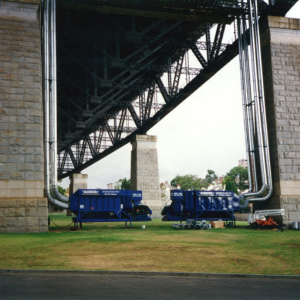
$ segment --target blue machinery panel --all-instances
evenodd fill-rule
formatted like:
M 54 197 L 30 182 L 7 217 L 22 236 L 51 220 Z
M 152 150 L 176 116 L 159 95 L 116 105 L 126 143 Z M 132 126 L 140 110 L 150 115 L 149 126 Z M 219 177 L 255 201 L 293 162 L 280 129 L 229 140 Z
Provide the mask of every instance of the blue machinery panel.
M 131 227 L 132 221 L 150 221 L 152 212 L 150 208 L 145 205 L 141 205 L 142 195 L 142 191 L 120 190 L 81 189 L 80 189 L 72 195 L 70 199 L 70 209 L 76 216 L 73 220 L 77 226 L 83 222 L 125 222 L 129 221 Z
M 235 221 L 234 213 L 240 210 L 239 198 L 231 191 L 193 191 L 171 190 L 171 205 L 165 206 L 162 211 L 163 221 L 186 221 L 187 219 L 202 220 L 221 220 L 228 221 L 230 220 Z

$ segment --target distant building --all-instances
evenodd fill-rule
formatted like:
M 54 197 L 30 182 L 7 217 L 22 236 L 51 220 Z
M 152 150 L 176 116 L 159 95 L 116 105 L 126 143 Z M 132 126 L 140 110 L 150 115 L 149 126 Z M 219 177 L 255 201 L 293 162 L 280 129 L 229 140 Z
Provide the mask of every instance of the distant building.
M 107 189 L 113 189 L 120 188 L 120 182 L 114 182 L 116 183 L 111 183 L 107 184 Z
M 244 168 L 247 168 L 247 159 L 241 159 L 238 161 L 238 165 Z
M 223 181 L 225 176 L 223 175 L 219 177 L 214 181 L 210 184 L 206 190 L 215 191 L 221 191 L 225 189 L 225 186 L 222 186 L 222 181 Z M 204 188 L 203 189 L 204 191 Z

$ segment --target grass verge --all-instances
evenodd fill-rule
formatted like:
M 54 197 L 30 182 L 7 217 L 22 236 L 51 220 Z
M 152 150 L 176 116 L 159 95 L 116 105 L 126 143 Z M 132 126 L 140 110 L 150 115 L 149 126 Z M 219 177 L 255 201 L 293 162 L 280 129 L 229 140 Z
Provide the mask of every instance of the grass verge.
M 32 234 L 0 234 L 0 269 L 39 269 L 98 270 L 184 272 L 262 274 L 300 275 L 300 264 L 299 260 L 300 248 L 299 231 L 291 231 L 279 232 L 271 230 L 255 230 L 245 229 L 246 223 L 238 222 L 238 228 L 213 229 L 208 231 L 190 230 L 174 230 L 171 226 L 172 222 L 163 222 L 157 219 L 151 222 L 135 222 L 132 229 L 125 228 L 123 223 L 101 223 L 83 224 L 83 231 L 72 231 L 68 228 L 60 228 L 51 224 L 48 233 Z M 71 223 L 71 217 L 67 217 L 61 214 L 54 214 L 50 217 L 57 225 L 64 227 Z M 142 229 L 142 224 L 146 225 L 146 230 Z

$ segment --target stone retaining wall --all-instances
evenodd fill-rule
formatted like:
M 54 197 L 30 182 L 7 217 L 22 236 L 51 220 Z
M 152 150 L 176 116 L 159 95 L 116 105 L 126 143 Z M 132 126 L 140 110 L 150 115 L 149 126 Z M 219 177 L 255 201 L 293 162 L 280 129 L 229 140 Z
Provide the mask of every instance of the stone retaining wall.
M 25 198 L 20 198 L 16 200 L 10 199 L 6 200 L 0 199 L 0 232 L 7 232 L 30 233 L 35 233 L 48 231 L 48 204 L 46 198 L 35 198 L 31 199 Z

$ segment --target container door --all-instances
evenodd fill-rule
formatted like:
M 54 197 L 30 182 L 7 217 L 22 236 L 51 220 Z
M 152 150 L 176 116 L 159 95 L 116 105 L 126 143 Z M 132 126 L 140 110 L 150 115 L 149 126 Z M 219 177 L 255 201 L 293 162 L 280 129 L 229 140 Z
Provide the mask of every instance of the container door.
M 184 194 L 184 199 L 186 208 L 186 212 L 188 213 L 192 213 L 195 210 L 194 205 L 193 192 L 191 191 L 185 191 Z
M 223 209 L 222 197 L 217 197 L 217 209 L 220 211 L 224 210 Z
M 207 199 L 208 201 L 207 197 L 199 197 L 200 199 L 200 207 L 201 205 L 200 210 L 206 210 L 207 208 Z
M 223 197 L 222 200 L 223 206 L 223 210 L 227 210 L 228 208 L 228 198 L 227 197 Z
M 212 209 L 212 202 L 211 204 L 212 200 L 212 197 L 205 197 L 207 198 L 206 203 L 206 209 L 207 211 L 211 211 Z
M 211 210 L 217 210 L 217 197 L 211 197 Z

